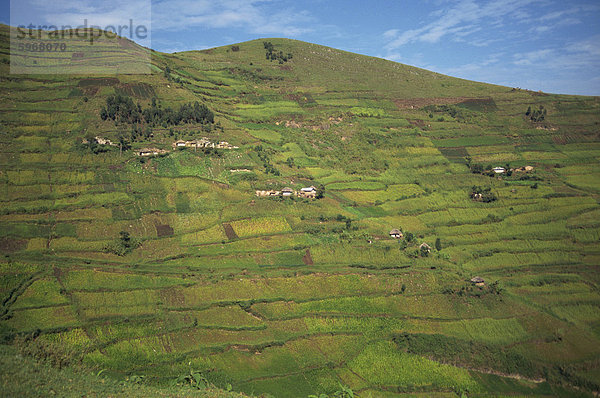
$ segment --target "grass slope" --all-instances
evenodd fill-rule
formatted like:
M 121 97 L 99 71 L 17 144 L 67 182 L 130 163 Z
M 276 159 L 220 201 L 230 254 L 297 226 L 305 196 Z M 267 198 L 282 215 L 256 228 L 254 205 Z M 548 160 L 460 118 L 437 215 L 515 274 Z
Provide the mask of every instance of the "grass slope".
M 195 370 L 217 387 L 251 394 L 293 397 L 338 391 L 341 384 L 364 396 L 588 396 L 600 389 L 599 213 L 600 103 L 599 98 L 547 94 L 467 81 L 384 60 L 288 39 L 263 39 L 212 49 L 171 54 L 151 52 L 153 74 L 105 76 L 65 75 L 9 75 L 8 26 L 0 29 L 0 169 L 0 333 L 4 343 L 17 345 L 26 358 L 16 357 L 12 347 L 2 347 L 3 384 L 11 394 L 29 393 L 19 380 L 31 377 L 25 370 L 41 366 L 28 358 L 42 358 L 69 371 L 43 367 L 44 383 L 71 396 L 81 392 L 64 381 L 81 367 L 103 372 L 107 379 L 90 378 L 95 394 L 186 395 L 172 388 L 173 379 Z M 120 152 L 117 146 L 95 153 L 80 143 L 85 136 L 98 136 L 117 142 L 119 135 L 129 137 L 133 126 L 101 120 L 100 112 L 110 94 L 128 95 L 144 109 L 155 99 L 164 109 L 199 100 L 216 114 L 213 129 L 197 124 L 152 127 L 151 135 L 131 141 L 133 149 Z M 254 191 L 313 185 L 325 191 L 322 200 L 257 198 Z M 172 149 L 174 140 L 200 138 L 228 142 L 240 148 L 210 152 Z M 532 171 L 499 176 L 471 172 L 468 164 L 484 168 L 534 166 Z M 137 244 L 117 255 L 105 249 L 116 247 L 121 232 L 128 232 Z M 473 185 L 489 189 L 498 200 L 487 203 L 470 199 Z M 266 59 L 264 40 L 292 58 L 282 63 Z M 167 155 L 139 158 L 135 151 L 146 146 L 169 150 Z M 545 120 L 533 121 L 526 110 L 546 108 Z M 131 376 L 144 376 L 139 385 L 118 384 Z M 390 239 L 388 232 L 402 227 L 405 239 Z M 137 47 L 121 55 L 134 57 L 148 50 Z M 470 278 L 484 277 L 485 287 L 472 286 Z M 418 247 L 424 242 L 433 248 L 426 257 Z

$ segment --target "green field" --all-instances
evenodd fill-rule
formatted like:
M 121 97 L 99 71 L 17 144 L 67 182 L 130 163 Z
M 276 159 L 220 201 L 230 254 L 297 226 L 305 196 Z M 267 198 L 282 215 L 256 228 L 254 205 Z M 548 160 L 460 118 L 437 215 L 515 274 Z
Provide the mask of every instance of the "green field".
M 106 76 L 56 75 L 8 75 L 8 26 L 0 27 L 0 87 L 11 95 L 0 97 L 0 356 L 1 390 L 9 396 L 87 395 L 68 379 L 83 379 L 98 396 L 219 396 L 305 397 L 350 389 L 360 397 L 424 397 L 593 396 L 600 392 L 600 176 L 598 172 L 600 107 L 599 98 L 537 93 L 457 79 L 401 64 L 288 39 L 265 39 L 293 58 L 281 65 L 265 58 L 263 39 L 201 51 L 151 54 L 154 74 Z M 173 109 L 198 101 L 214 113 L 214 122 L 148 123 L 151 133 L 134 135 L 134 124 L 101 118 L 108 96 L 124 93 L 146 110 L 155 102 Z M 318 187 L 320 198 L 256 196 L 256 191 Z M 216 143 L 226 141 L 238 148 L 172 148 L 173 141 L 204 138 Z M 133 149 L 84 146 L 83 137 L 126 138 Z M 524 112 L 542 105 L 549 111 L 544 122 L 532 122 Z M 142 147 L 168 150 L 159 156 L 136 156 Z M 176 383 L 178 379 L 203 381 L 200 389 Z M 488 192 L 493 200 L 478 200 L 473 189 Z M 491 167 L 514 169 L 510 173 L 494 176 Z M 149 51 L 132 44 L 131 58 Z M 402 229 L 402 239 L 390 238 L 391 229 Z M 475 275 L 485 279 L 482 286 L 470 282 Z M 43 387 L 32 394 L 27 381 Z

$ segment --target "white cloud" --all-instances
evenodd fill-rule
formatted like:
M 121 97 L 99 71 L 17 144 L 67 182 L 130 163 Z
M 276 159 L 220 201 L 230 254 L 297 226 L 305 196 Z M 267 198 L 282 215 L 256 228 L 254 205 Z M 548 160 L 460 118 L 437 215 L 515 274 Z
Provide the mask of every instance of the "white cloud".
M 525 53 L 521 53 L 515 54 L 513 58 L 516 59 L 512 62 L 516 65 L 523 66 L 529 66 L 535 64 L 541 60 L 545 60 L 549 58 L 555 54 L 555 50 L 547 49 L 537 50 Z
M 545 20 L 545 22 L 550 22 L 550 25 L 541 25 L 535 26 L 529 30 L 530 32 L 539 33 L 545 33 L 557 28 L 562 27 L 570 26 L 579 24 L 583 23 L 579 19 L 570 17 L 571 18 L 563 18 L 557 21 L 549 21 Z
M 577 7 L 578 6 L 567 9 L 559 10 L 548 13 L 540 17 L 539 20 L 543 22 L 556 20 L 568 15 L 577 14 L 581 12 L 583 8 Z
M 523 12 L 528 6 L 542 0 L 498 0 L 485 3 L 473 0 L 462 0 L 448 8 L 439 10 L 433 14 L 438 19 L 420 28 L 407 30 L 401 33 L 397 30 L 389 30 L 383 34 L 384 39 L 391 40 L 385 47 L 389 50 L 394 50 L 408 43 L 419 42 L 435 43 L 448 36 L 454 39 L 462 39 L 476 32 L 486 29 L 490 26 L 499 27 L 503 25 L 503 18 L 518 16 L 521 21 L 525 21 L 528 15 Z
M 92 26 L 119 32 L 122 36 L 127 37 L 147 46 L 150 44 L 151 26 L 151 0 L 107 0 L 100 2 L 89 0 L 72 1 L 60 0 L 53 2 L 38 0 L 11 0 L 11 25 L 16 26 L 22 25 L 27 26 L 31 25 L 45 29 L 61 29 L 71 27 L 75 28 L 81 26 Z M 135 34 L 135 29 L 138 25 L 146 28 L 145 38 Z M 131 35 L 129 29 L 119 29 L 119 26 L 125 26 L 130 24 L 134 27 Z
M 131 18 L 135 23 L 150 26 L 151 22 L 151 0 L 108 0 L 101 2 L 90 0 L 81 0 L 76 2 L 61 0 L 50 2 L 39 0 L 11 0 L 11 25 L 21 24 L 25 25 L 32 24 L 36 25 L 45 24 L 58 26 L 65 25 L 78 26 L 84 24 L 86 19 L 88 25 L 97 25 L 103 27 L 109 25 L 127 24 Z
M 519 66 L 533 67 L 537 70 L 551 70 L 557 73 L 567 69 L 572 70 L 584 70 L 586 69 L 597 70 L 600 63 L 600 35 L 596 35 L 583 40 L 568 43 L 565 47 L 548 48 L 522 53 L 518 53 L 513 56 L 513 64 Z
M 275 34 L 289 36 L 296 36 L 313 30 L 306 25 L 313 20 L 307 12 L 288 9 L 273 11 L 273 7 L 265 7 L 272 1 L 266 0 L 164 0 L 155 2 L 153 8 L 153 20 L 155 29 L 164 30 L 184 30 L 190 28 L 210 29 L 219 28 L 240 28 L 255 34 Z
M 383 33 L 383 37 L 386 39 L 392 39 L 398 35 L 399 31 L 398 29 L 390 29 Z

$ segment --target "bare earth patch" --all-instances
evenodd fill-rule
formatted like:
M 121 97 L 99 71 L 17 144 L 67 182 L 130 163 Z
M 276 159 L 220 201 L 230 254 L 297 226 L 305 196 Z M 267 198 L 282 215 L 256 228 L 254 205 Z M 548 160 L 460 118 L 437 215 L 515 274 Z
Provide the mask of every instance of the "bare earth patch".
M 223 226 L 225 233 L 228 239 L 231 240 L 237 239 L 239 238 L 233 228 L 229 223 L 224 223 Z

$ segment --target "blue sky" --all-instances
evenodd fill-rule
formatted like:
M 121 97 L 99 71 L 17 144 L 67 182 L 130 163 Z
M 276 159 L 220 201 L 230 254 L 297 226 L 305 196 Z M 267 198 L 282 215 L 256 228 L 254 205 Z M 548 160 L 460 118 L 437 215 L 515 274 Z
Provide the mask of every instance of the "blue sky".
M 108 0 L 104 1 L 78 0 L 13 0 L 13 25 L 17 14 L 35 24 L 53 21 L 82 20 L 87 16 L 94 17 L 107 24 L 111 21 L 133 18 L 151 27 L 151 48 L 168 52 L 206 48 L 266 37 L 287 37 L 325 45 L 357 53 L 380 57 L 467 79 L 557 93 L 600 95 L 600 2 L 596 0 L 585 1 L 553 0 L 388 0 L 357 1 L 325 0 L 300 1 L 284 0 Z M 2 0 L 1 22 L 10 23 L 9 0 Z M 148 3 L 152 2 L 150 20 Z

